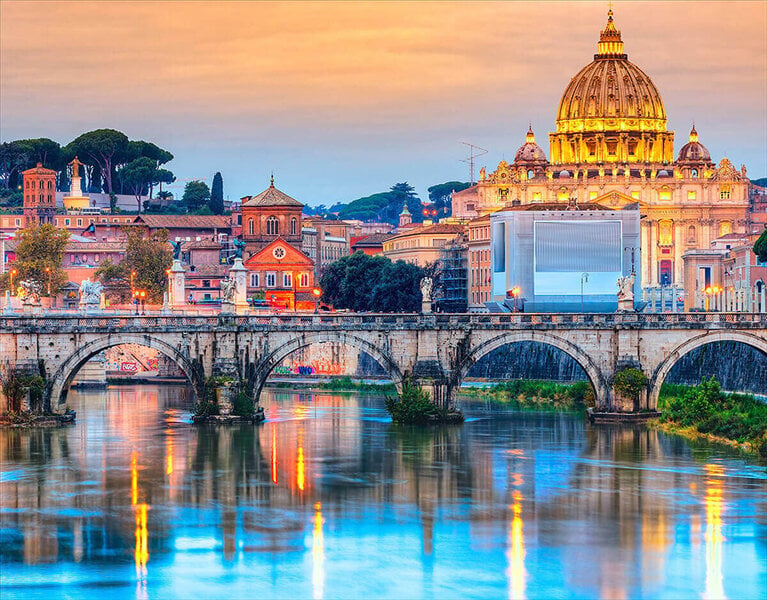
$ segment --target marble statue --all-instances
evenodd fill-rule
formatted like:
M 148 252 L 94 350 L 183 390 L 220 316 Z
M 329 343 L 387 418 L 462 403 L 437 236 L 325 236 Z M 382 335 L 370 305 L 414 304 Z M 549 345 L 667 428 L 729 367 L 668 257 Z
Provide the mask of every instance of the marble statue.
M 633 301 L 634 295 L 633 287 L 634 287 L 635 276 L 633 273 L 629 276 L 621 277 L 617 279 L 618 292 L 617 294 L 619 302 L 622 300 L 629 301 Z
M 432 279 L 429 277 L 423 277 L 420 282 L 420 289 L 422 293 L 422 300 L 425 302 L 430 302 L 431 298 L 433 283 Z
M 79 290 L 80 300 L 80 305 L 93 306 L 100 305 L 102 291 L 103 291 L 102 285 L 98 282 L 92 281 L 86 278 L 81 282 Z
M 40 296 L 42 288 L 41 284 L 32 280 L 23 280 L 19 282 L 18 293 L 23 304 L 27 304 L 40 305 Z
M 235 279 L 231 278 L 228 278 L 221 281 L 220 287 L 223 300 L 230 303 L 234 302 L 237 289 L 237 283 Z

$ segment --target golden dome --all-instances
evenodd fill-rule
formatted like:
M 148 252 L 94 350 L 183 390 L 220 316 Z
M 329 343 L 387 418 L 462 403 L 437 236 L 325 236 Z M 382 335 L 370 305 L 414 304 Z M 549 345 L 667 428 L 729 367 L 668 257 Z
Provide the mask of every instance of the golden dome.
M 666 131 L 667 118 L 660 93 L 651 80 L 641 69 L 628 60 L 624 50 L 620 32 L 614 25 L 612 10 L 609 10 L 607 26 L 601 33 L 598 45 L 598 53 L 594 55 L 594 61 L 582 69 L 571 81 L 567 87 L 559 105 L 557 120 L 557 133 L 612 131 Z

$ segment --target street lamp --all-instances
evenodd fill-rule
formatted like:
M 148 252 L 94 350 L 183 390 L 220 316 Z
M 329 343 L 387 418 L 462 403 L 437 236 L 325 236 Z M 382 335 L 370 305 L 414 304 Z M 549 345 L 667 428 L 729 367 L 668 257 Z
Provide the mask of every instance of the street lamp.
M 13 281 L 15 276 L 18 272 L 15 268 L 10 271 L 10 281 L 11 295 L 16 296 L 15 292 L 14 285 Z
M 519 286 L 515 286 L 507 291 L 507 297 L 511 297 L 512 299 L 513 312 L 517 312 L 518 309 L 517 304 L 517 299 L 521 293 L 521 289 Z
M 47 287 L 47 294 L 50 298 L 51 294 L 51 283 L 52 275 L 51 268 L 49 267 L 45 267 L 45 272 L 46 272 L 48 276 Z
M 130 285 L 131 293 L 134 297 L 135 296 L 134 291 L 134 285 L 135 279 L 137 274 L 136 271 L 131 271 L 130 276 Z
M 581 274 L 580 284 L 581 286 L 581 313 L 585 312 L 584 311 L 584 283 L 588 283 L 589 277 L 589 273 L 585 272 Z
M 315 299 L 315 314 L 319 313 L 318 312 L 318 305 L 319 299 L 322 293 L 321 289 L 317 287 L 312 288 L 312 293 Z

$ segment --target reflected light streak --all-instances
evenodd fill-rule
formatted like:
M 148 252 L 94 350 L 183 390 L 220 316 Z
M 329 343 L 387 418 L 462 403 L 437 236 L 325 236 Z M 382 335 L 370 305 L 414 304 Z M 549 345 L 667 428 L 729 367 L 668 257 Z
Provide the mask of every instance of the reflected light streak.
M 723 538 L 722 533 L 723 487 L 721 477 L 725 471 L 720 465 L 708 464 L 703 467 L 708 475 L 706 482 L 706 493 L 704 501 L 706 512 L 706 532 L 705 536 L 706 548 L 706 580 L 703 598 L 712 599 L 722 599 L 726 598 L 723 587 L 722 566 L 722 546 Z
M 131 504 L 135 506 L 138 502 L 138 474 L 136 453 L 134 451 L 131 456 Z
M 526 596 L 526 574 L 524 561 L 525 555 L 523 528 L 522 509 L 521 500 L 524 498 L 519 490 L 514 490 L 512 494 L 513 501 L 512 508 L 513 515 L 510 532 L 509 548 L 507 556 L 508 561 L 509 599 L 524 599 Z
M 171 475 L 173 472 L 173 443 L 172 438 L 169 434 L 166 440 L 166 475 Z
M 312 575 L 313 597 L 316 600 L 322 599 L 324 594 L 324 582 L 325 578 L 324 565 L 324 543 L 323 526 L 324 520 L 322 516 L 321 503 L 317 502 L 314 507 L 315 509 L 313 533 L 312 554 L 312 560 L 313 568 Z
M 273 483 L 276 485 L 278 484 L 278 467 L 277 448 L 276 429 L 276 425 L 272 425 L 272 437 L 271 460 L 271 475 Z
M 300 491 L 304 491 L 305 485 L 305 475 L 304 452 L 303 447 L 299 446 L 298 450 L 297 465 L 297 486 Z

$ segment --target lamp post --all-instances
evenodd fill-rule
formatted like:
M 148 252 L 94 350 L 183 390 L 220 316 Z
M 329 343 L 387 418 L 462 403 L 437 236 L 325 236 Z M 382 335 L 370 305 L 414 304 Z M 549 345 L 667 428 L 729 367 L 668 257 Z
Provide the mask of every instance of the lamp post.
M 145 316 L 145 306 L 146 296 L 147 294 L 145 290 L 141 290 L 137 293 L 139 294 L 139 299 L 141 306 L 141 314 Z
M 585 312 L 584 311 L 584 283 L 588 283 L 589 277 L 589 273 L 585 272 L 581 274 L 580 284 L 581 286 L 581 313 Z
M 136 271 L 131 271 L 130 276 L 130 281 L 131 295 L 135 297 L 134 290 L 134 284 L 136 276 L 137 275 Z
M 13 281 L 15 276 L 18 272 L 17 269 L 13 268 L 10 272 L 10 281 L 11 295 L 15 296 L 14 282 Z
M 45 271 L 47 274 L 47 294 L 50 298 L 51 294 L 51 283 L 52 275 L 51 268 L 46 266 Z
M 318 305 L 319 299 L 322 293 L 321 289 L 317 287 L 312 288 L 312 293 L 315 299 L 315 314 L 319 313 L 318 312 Z

